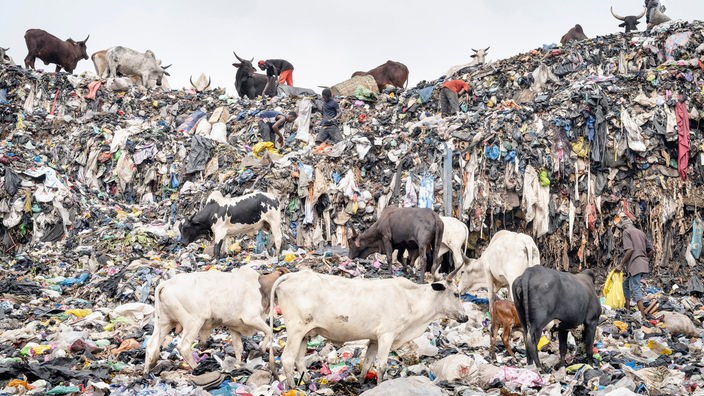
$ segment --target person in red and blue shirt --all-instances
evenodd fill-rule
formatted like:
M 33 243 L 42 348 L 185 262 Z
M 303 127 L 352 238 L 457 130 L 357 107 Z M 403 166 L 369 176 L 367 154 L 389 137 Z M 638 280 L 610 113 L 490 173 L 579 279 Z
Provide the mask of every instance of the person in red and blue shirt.
M 443 83 L 440 93 L 440 103 L 441 111 L 443 116 L 456 115 L 459 111 L 459 95 L 471 92 L 470 91 L 468 84 L 461 80 L 448 80 Z

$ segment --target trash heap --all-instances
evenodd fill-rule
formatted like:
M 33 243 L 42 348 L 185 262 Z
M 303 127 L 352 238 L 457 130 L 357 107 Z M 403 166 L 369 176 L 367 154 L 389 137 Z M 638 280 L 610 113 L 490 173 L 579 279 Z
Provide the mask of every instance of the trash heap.
M 200 352 L 196 380 L 181 368 L 174 341 L 162 350 L 162 360 L 148 381 L 141 378 L 145 340 L 151 332 L 153 290 L 160 280 L 182 271 L 230 269 L 247 263 L 265 272 L 281 265 L 349 276 L 391 276 L 377 258 L 352 262 L 344 256 L 350 231 L 367 229 L 386 205 L 424 206 L 461 219 L 470 227 L 469 256 L 477 256 L 495 231 L 508 229 L 533 235 L 545 265 L 571 271 L 597 267 L 601 281 L 620 256 L 620 233 L 611 222 L 618 212 L 628 216 L 651 237 L 655 251 L 648 300 L 662 311 L 678 313 L 677 317 L 642 323 L 627 310 L 605 309 L 596 347 L 601 366 L 575 365 L 544 375 L 523 367 L 526 360 L 487 362 L 486 304 L 472 297 L 466 306 L 476 319 L 460 326 L 437 324 L 390 361 L 384 388 L 358 384 L 356 376 L 363 345 L 332 346 L 317 337 L 309 342 L 311 381 L 300 388 L 314 394 L 388 394 L 410 387 L 426 394 L 475 394 L 486 391 L 560 393 L 621 390 L 670 393 L 701 392 L 702 372 L 700 255 L 703 224 L 699 208 L 704 206 L 704 140 L 699 123 L 704 114 L 704 23 L 672 21 L 649 32 L 610 35 L 560 46 L 548 45 L 511 58 L 466 68 L 451 77 L 466 80 L 473 90 L 456 116 L 440 118 L 437 97 L 442 78 L 405 90 L 374 91 L 360 86 L 341 98 L 343 142 L 331 146 L 312 142 L 321 116 L 314 97 L 281 96 L 253 101 L 228 96 L 222 89 L 203 92 L 146 90 L 120 78 L 98 81 L 95 76 L 42 73 L 0 65 L 0 201 L 2 261 L 0 283 L 0 385 L 15 393 L 33 387 L 32 394 L 67 394 L 86 390 L 92 394 L 196 394 L 214 386 L 213 394 L 282 394 L 283 384 L 262 370 L 265 361 L 252 341 L 244 344 L 249 356 L 244 367 L 234 367 L 227 333 L 217 331 Z M 229 258 L 211 260 L 209 240 L 183 247 L 178 240 L 178 221 L 194 213 L 214 188 L 235 196 L 251 189 L 277 193 L 282 203 L 286 251 L 279 259 L 267 256 L 267 233 L 227 242 Z M 269 109 L 298 112 L 295 130 L 286 131 L 286 146 L 278 149 L 259 141 L 257 114 Z M 556 351 L 555 337 L 542 343 L 543 350 Z M 286 333 L 277 332 L 275 343 L 283 345 Z M 549 365 L 555 353 L 540 359 Z

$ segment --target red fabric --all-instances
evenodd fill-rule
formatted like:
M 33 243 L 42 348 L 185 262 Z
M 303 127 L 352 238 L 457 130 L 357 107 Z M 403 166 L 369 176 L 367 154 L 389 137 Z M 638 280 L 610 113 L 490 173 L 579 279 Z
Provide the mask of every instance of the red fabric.
M 285 84 L 289 86 L 293 86 L 292 77 L 292 71 L 294 71 L 290 69 L 288 70 L 283 70 L 279 75 L 278 83 L 281 84 Z
M 635 221 L 635 216 L 630 212 L 628 208 L 626 199 L 625 198 L 622 202 L 623 206 L 623 211 L 624 213 L 631 221 Z
M 441 85 L 444 87 L 448 88 L 456 93 L 458 93 L 463 89 L 468 92 L 469 92 L 469 87 L 467 83 L 461 80 L 448 80 L 450 81 L 446 81 Z
M 686 104 L 678 101 L 675 107 L 678 135 L 679 146 L 678 147 L 678 169 L 681 180 L 685 182 L 687 175 L 687 171 L 689 156 L 689 149 L 690 145 L 689 138 L 690 132 L 688 112 Z

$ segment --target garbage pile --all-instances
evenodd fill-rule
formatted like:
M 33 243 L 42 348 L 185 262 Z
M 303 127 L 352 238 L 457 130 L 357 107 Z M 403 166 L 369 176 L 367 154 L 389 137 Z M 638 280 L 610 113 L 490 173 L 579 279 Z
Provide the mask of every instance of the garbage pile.
M 548 45 L 511 58 L 474 66 L 403 91 L 391 89 L 378 93 L 362 88 L 341 99 L 343 141 L 334 145 L 313 143 L 320 117 L 315 96 L 281 96 L 258 100 L 232 98 L 222 90 L 196 91 L 145 90 L 122 78 L 99 80 L 95 76 L 39 73 L 12 66 L 0 66 L 0 208 L 3 261 L 0 282 L 0 383 L 8 393 L 63 394 L 87 391 L 91 394 L 196 394 L 212 387 L 211 394 L 285 394 L 283 384 L 263 370 L 265 359 L 256 353 L 259 335 L 245 342 L 246 366 L 234 367 L 227 333 L 217 331 L 198 355 L 199 367 L 191 374 L 183 369 L 173 340 L 162 352 L 162 360 L 149 379 L 141 379 L 145 340 L 152 331 L 153 290 L 160 280 L 183 271 L 229 269 L 246 264 L 266 272 L 280 265 L 348 276 L 391 276 L 377 258 L 352 262 L 344 256 L 350 232 L 367 228 L 386 205 L 425 206 L 465 221 L 470 229 L 469 254 L 476 257 L 495 231 L 508 229 L 533 235 L 545 265 L 571 271 L 597 267 L 601 281 L 620 256 L 620 231 L 612 225 L 615 214 L 624 213 L 651 237 L 655 251 L 648 300 L 676 317 L 643 324 L 626 310 L 605 309 L 596 347 L 602 363 L 598 368 L 577 364 L 543 375 L 527 368 L 519 345 L 519 360 L 487 361 L 486 307 L 481 299 L 465 303 L 476 319 L 460 326 L 437 324 L 388 363 L 387 381 L 376 389 L 355 377 L 364 345 L 332 346 L 319 337 L 309 341 L 311 380 L 299 388 L 313 394 L 388 394 L 409 387 L 425 394 L 475 394 L 486 391 L 560 393 L 639 391 L 686 394 L 702 387 L 701 268 L 704 144 L 699 121 L 704 117 L 704 23 L 672 21 L 650 31 L 605 36 L 560 46 Z M 254 189 L 276 193 L 282 203 L 285 253 L 279 258 L 268 256 L 266 232 L 226 243 L 229 257 L 214 261 L 207 240 L 185 246 L 179 243 L 178 222 L 194 213 L 214 188 L 235 196 Z M 274 109 L 299 115 L 282 148 L 259 141 L 257 113 Z M 464 79 L 473 93 L 462 101 L 458 116 L 440 117 L 437 96 L 444 77 Z M 546 338 L 541 348 L 555 352 L 556 337 Z M 555 353 L 540 359 L 549 366 Z M 276 343 L 284 343 L 285 335 L 277 332 Z

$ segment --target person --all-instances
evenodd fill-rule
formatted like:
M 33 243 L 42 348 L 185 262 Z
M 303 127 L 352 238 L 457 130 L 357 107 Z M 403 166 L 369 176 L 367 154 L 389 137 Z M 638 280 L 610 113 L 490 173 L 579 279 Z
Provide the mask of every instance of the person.
M 649 259 L 653 253 L 652 244 L 647 238 L 644 232 L 634 226 L 631 220 L 623 214 L 616 217 L 615 222 L 617 226 L 622 229 L 622 239 L 624 252 L 624 256 L 616 268 L 617 272 L 626 269 L 626 276 L 623 282 L 623 289 L 626 302 L 626 307 L 629 307 L 631 299 L 635 300 L 643 319 L 650 319 L 650 315 L 646 311 L 643 300 L 643 292 L 641 284 L 641 277 L 649 272 Z
M 268 141 L 276 144 L 275 138 L 279 137 L 281 145 L 283 147 L 285 139 L 283 135 L 283 129 L 286 124 L 291 123 L 297 118 L 297 113 L 292 111 L 285 116 L 281 113 L 272 110 L 268 110 L 259 114 L 260 121 L 259 122 L 259 131 L 262 141 Z
M 337 124 L 338 119 L 341 113 L 341 110 L 338 103 L 332 98 L 332 94 L 330 88 L 325 88 L 322 92 L 323 103 L 322 106 L 322 113 L 323 117 L 320 126 L 320 130 L 315 139 L 315 143 L 318 144 L 325 142 L 329 140 L 334 144 L 342 140 L 342 136 L 339 128 Z
M 461 80 L 448 80 L 443 83 L 440 93 L 440 103 L 441 111 L 443 116 L 453 115 L 459 112 L 459 96 L 470 91 L 468 84 Z
M 292 72 L 294 69 L 293 65 L 289 62 L 285 60 L 281 59 L 269 59 L 267 60 L 259 60 L 258 65 L 261 71 L 266 70 L 267 77 L 275 76 L 278 80 L 278 84 L 285 84 L 289 86 L 293 86 L 292 76 Z

